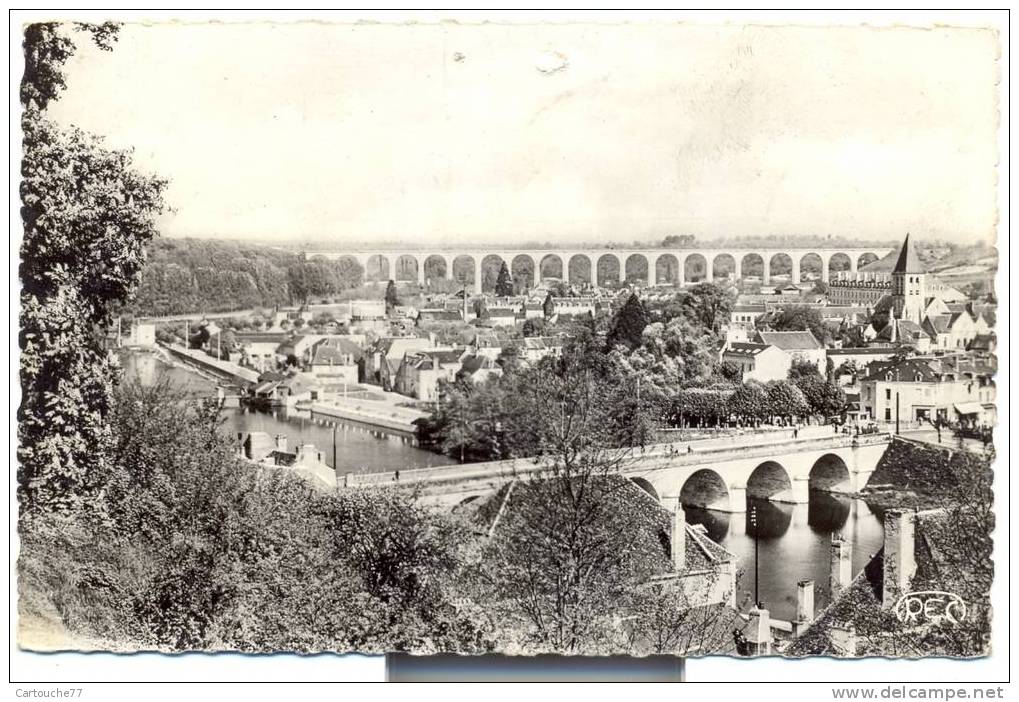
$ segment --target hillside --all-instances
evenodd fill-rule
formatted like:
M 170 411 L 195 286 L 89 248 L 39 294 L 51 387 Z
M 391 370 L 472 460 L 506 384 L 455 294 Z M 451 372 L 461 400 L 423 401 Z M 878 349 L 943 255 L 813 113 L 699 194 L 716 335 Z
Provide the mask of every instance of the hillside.
M 332 262 L 321 260 L 304 260 L 297 254 L 270 247 L 207 239 L 157 239 L 147 247 L 148 260 L 143 270 L 141 283 L 133 299 L 124 310 L 138 316 L 158 316 L 199 312 L 219 312 L 304 302 L 311 296 L 330 296 L 361 284 L 362 271 L 348 262 Z

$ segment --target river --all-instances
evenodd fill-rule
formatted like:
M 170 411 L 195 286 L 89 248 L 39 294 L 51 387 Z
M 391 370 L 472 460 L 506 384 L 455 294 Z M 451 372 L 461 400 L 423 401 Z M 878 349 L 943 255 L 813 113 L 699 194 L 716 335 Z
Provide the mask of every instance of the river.
M 253 431 L 263 431 L 271 436 L 285 435 L 291 450 L 300 443 L 311 443 L 325 453 L 325 462 L 332 467 L 338 465 L 339 473 L 385 472 L 412 468 L 437 466 L 455 463 L 453 459 L 416 447 L 410 437 L 385 432 L 352 422 L 337 420 L 322 421 L 312 418 L 309 412 L 298 412 L 288 416 L 281 410 L 265 412 L 242 408 L 223 410 L 223 430 L 233 435 Z M 176 363 L 169 363 L 155 353 L 127 351 L 120 355 L 125 379 L 136 378 L 146 385 L 163 378 L 195 396 L 216 396 L 216 382 Z M 333 454 L 334 424 L 337 456 Z
M 815 605 L 817 612 L 829 602 L 829 548 L 832 533 L 840 533 L 853 541 L 853 573 L 858 572 L 881 547 L 883 537 L 881 517 L 862 500 L 811 491 L 809 504 L 793 505 L 751 499 L 747 506 L 757 505 L 760 568 L 759 573 L 759 598 L 776 619 L 792 620 L 796 613 L 796 582 L 806 579 L 815 580 Z M 455 463 L 452 459 L 415 447 L 410 439 L 340 421 L 336 425 L 336 441 L 340 472 L 382 472 Z M 232 433 L 255 431 L 287 435 L 291 448 L 299 442 L 312 443 L 325 452 L 327 464 L 333 465 L 332 424 L 315 421 L 306 416 L 291 417 L 243 409 L 224 409 L 224 429 Z M 754 596 L 755 536 L 748 531 L 747 513 L 732 514 L 687 507 L 688 523 L 704 524 L 711 538 L 739 557 L 743 573 L 739 585 L 742 595 Z M 196 395 L 214 396 L 216 383 L 176 364 L 169 364 L 153 353 L 123 353 L 122 358 L 126 377 L 136 376 L 144 383 L 151 383 L 162 376 Z
M 732 514 L 688 507 L 685 514 L 689 523 L 704 525 L 710 537 L 739 558 L 743 573 L 740 579 L 738 601 L 748 595 L 753 602 L 755 583 L 755 535 L 759 556 L 759 598 L 772 617 L 789 621 L 795 618 L 797 581 L 808 579 L 815 581 L 815 612 L 829 604 L 829 552 L 832 534 L 839 533 L 852 542 L 853 573 L 858 573 L 883 544 L 882 516 L 863 500 L 811 491 L 809 504 L 783 504 L 748 497 L 748 512 Z M 748 523 L 749 509 L 755 505 L 757 513 L 757 533 Z

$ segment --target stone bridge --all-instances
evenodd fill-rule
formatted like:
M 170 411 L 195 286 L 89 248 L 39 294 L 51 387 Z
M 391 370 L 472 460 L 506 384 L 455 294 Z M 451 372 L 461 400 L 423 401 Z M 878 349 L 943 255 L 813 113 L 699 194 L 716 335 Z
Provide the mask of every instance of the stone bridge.
M 888 250 L 877 248 L 697 248 L 680 249 L 625 249 L 621 248 L 497 250 L 458 249 L 446 250 L 369 250 L 334 252 L 310 252 L 311 256 L 354 260 L 364 269 L 365 280 L 401 280 L 422 283 L 437 279 L 457 280 L 472 284 L 479 294 L 486 279 L 484 269 L 505 263 L 515 280 L 526 280 L 529 285 L 537 285 L 543 278 L 557 278 L 569 282 L 602 284 L 638 279 L 652 285 L 710 281 L 721 277 L 744 278 L 759 269 L 762 282 L 768 283 L 778 270 L 788 270 L 792 282 L 804 282 L 803 268 L 806 261 L 820 279 L 828 281 L 833 273 L 844 271 L 855 273 L 860 266 L 886 255 Z
M 833 433 L 832 427 L 802 428 L 795 437 L 791 431 L 772 432 L 766 435 L 747 435 L 683 443 L 655 445 L 633 455 L 621 472 L 656 499 L 678 495 L 683 505 L 729 512 L 745 512 L 747 496 L 789 503 L 806 503 L 811 489 L 834 493 L 856 493 L 865 486 L 891 440 L 891 435 L 883 433 L 856 437 Z M 505 461 L 406 470 L 396 473 L 346 475 L 344 485 L 366 485 L 411 486 L 420 489 L 423 500 L 437 505 L 452 507 L 495 491 L 506 482 L 538 474 L 545 469 L 530 458 Z

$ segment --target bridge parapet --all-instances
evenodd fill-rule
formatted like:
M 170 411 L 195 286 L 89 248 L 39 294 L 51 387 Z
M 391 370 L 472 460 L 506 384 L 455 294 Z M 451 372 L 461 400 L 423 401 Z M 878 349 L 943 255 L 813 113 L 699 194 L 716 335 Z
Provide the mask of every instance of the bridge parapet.
M 785 436 L 735 444 L 731 439 L 656 445 L 641 451 L 635 451 L 623 473 L 639 473 L 664 467 L 675 468 L 723 463 L 734 459 L 768 458 L 785 453 L 828 451 L 890 443 L 890 434 L 875 434 L 856 437 L 839 434 L 833 435 L 826 432 L 824 436 Z M 366 485 L 397 486 L 470 482 L 474 480 L 513 479 L 535 474 L 548 469 L 548 465 L 535 458 L 523 458 L 500 461 L 414 469 L 397 472 L 362 474 L 349 474 L 343 484 L 350 486 Z

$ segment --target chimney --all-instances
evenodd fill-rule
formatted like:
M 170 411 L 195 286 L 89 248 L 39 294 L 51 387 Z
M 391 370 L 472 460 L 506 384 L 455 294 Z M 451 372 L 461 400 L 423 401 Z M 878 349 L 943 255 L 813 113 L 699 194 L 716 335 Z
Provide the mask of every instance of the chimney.
M 797 583 L 797 599 L 796 622 L 807 624 L 814 620 L 814 580 L 802 580 Z
M 771 655 L 772 639 L 769 610 L 755 607 L 748 612 L 749 619 L 747 630 L 747 639 L 751 646 L 751 654 L 756 655 Z
M 830 549 L 830 593 L 833 600 L 850 582 L 852 578 L 852 562 L 851 558 L 852 548 L 852 543 L 841 536 L 833 534 Z
M 288 440 L 286 435 L 278 434 L 275 437 L 275 450 L 282 452 L 287 452 L 288 444 Z
M 671 556 L 674 568 L 677 572 L 686 568 L 686 526 L 685 513 L 679 496 L 664 496 L 663 501 L 664 508 L 672 513 L 671 544 Z
M 883 607 L 888 608 L 893 607 L 898 598 L 908 590 L 911 581 L 916 571 L 915 548 L 915 513 L 902 510 L 890 510 L 885 514 L 884 529 L 883 585 Z

